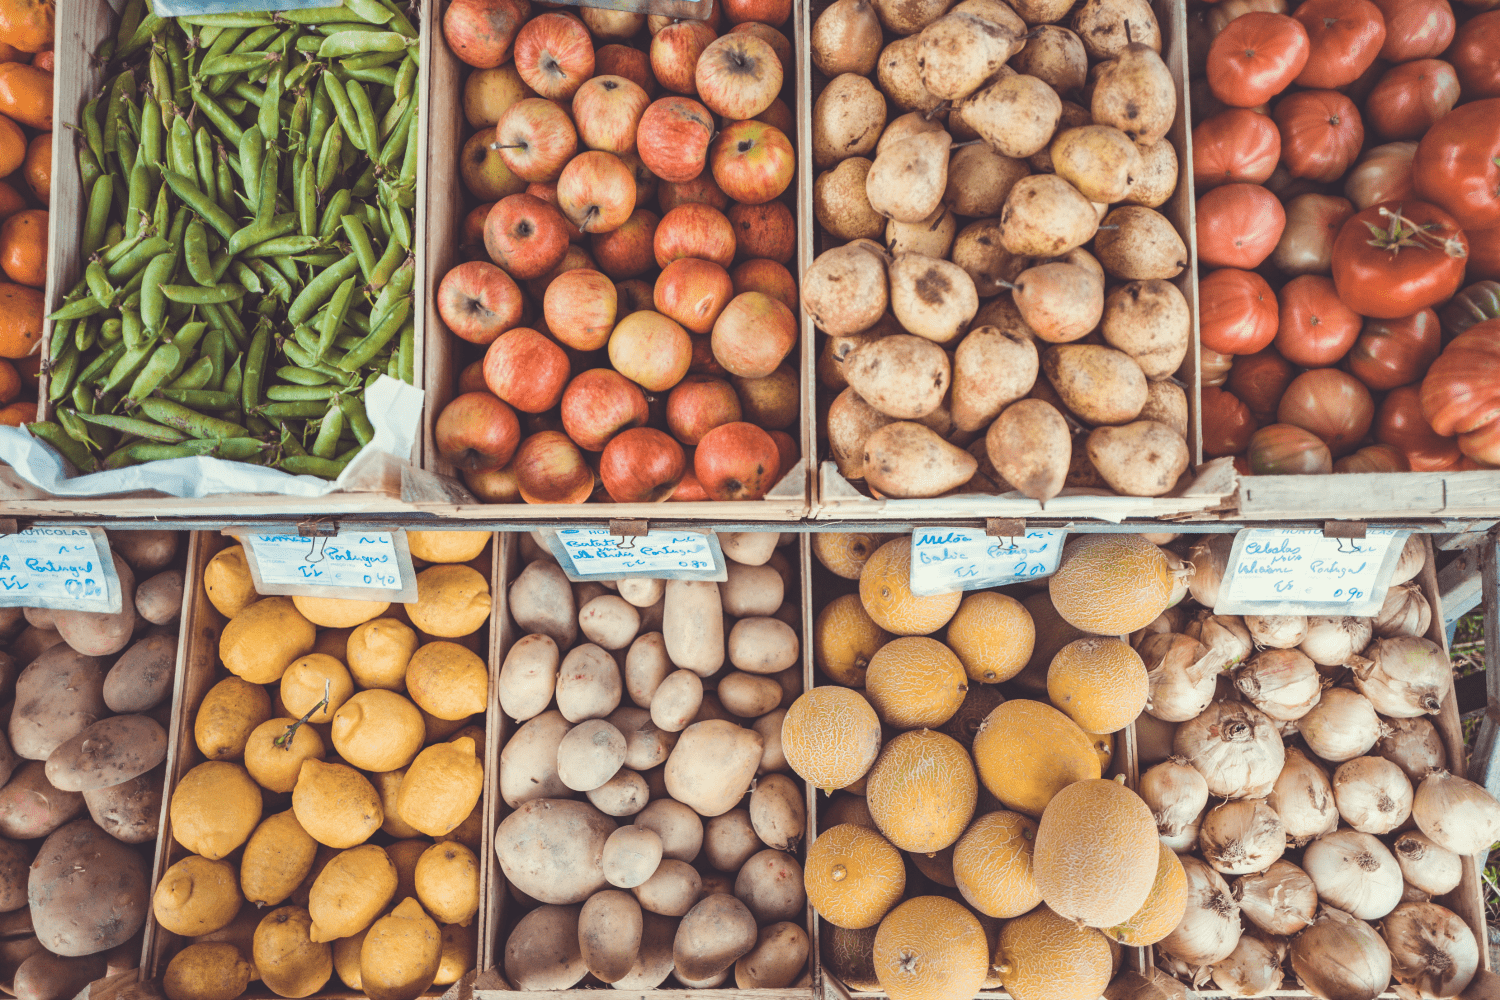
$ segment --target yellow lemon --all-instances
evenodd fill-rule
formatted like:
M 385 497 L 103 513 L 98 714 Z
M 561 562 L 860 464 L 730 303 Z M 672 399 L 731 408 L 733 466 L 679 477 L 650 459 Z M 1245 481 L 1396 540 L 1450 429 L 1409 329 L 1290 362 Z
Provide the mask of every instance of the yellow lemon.
M 271 699 L 264 688 L 236 677 L 228 677 L 215 684 L 203 698 L 194 722 L 194 735 L 197 746 L 207 759 L 218 761 L 233 760 L 243 755 L 248 740 L 254 730 L 272 716 Z
M 406 674 L 406 683 L 409 696 L 423 711 L 443 720 L 461 720 L 485 710 L 488 698 L 488 670 L 483 659 L 456 643 L 439 641 L 425 644 L 411 657 Z
M 332 725 L 332 741 L 337 752 L 352 765 L 366 771 L 379 772 L 396 770 L 410 764 L 422 746 L 425 731 L 420 712 L 410 700 L 394 692 L 376 689 L 359 692 L 348 700 L 334 715 Z
M 425 913 L 415 899 L 407 898 L 397 905 L 390 914 L 376 921 L 367 935 L 361 949 L 360 975 L 362 988 L 369 1000 L 414 1000 L 431 987 L 438 971 L 441 954 L 441 935 L 436 923 Z
M 223 858 L 244 844 L 260 821 L 262 809 L 261 791 L 244 767 L 233 763 L 208 761 L 193 768 L 180 780 L 172 795 L 169 811 L 174 838 L 187 849 L 210 860 Z
M 414 838 L 420 836 L 420 832 L 401 819 L 397 807 L 397 798 L 401 783 L 405 776 L 407 769 L 401 768 L 393 771 L 368 773 L 367 776 L 379 793 L 384 813 L 384 820 L 381 830 L 391 836 L 400 839 Z
M 297 609 L 291 599 L 278 596 L 264 598 L 246 607 L 225 626 L 219 641 L 220 660 L 230 672 L 253 684 L 268 684 L 278 681 L 291 663 L 312 650 L 316 637 L 316 629 Z
M 224 943 L 196 943 L 184 948 L 171 959 L 162 980 L 162 988 L 168 1000 L 234 1000 L 248 987 L 253 969 L 235 945 Z
M 423 853 L 417 863 L 414 875 L 416 894 L 424 909 L 439 923 L 468 925 L 477 912 L 479 904 L 479 862 L 475 853 L 461 844 L 448 842 L 433 845 Z
M 259 907 L 279 905 L 291 896 L 311 871 L 316 857 L 318 845 L 297 820 L 293 811 L 289 810 L 266 818 L 254 831 L 245 846 L 240 865 L 240 885 L 245 898 Z
M 397 884 L 396 870 L 385 850 L 377 845 L 365 844 L 340 853 L 319 874 L 310 891 L 308 909 L 313 921 L 310 936 L 313 941 L 326 942 L 349 936 L 367 928 L 394 897 Z
M 404 690 L 408 663 L 418 646 L 418 636 L 410 626 L 394 618 L 384 617 L 364 623 L 353 630 L 347 643 L 346 663 L 358 686 L 363 689 L 379 688 L 398 692 Z
M 234 866 L 227 862 L 211 860 L 192 854 L 166 869 L 153 895 L 153 912 L 158 923 L 170 932 L 185 936 L 194 936 L 213 932 L 226 926 L 234 919 L 244 901 L 239 888 Z
M 303 761 L 310 759 L 324 760 L 326 751 L 322 738 L 312 726 L 288 717 L 281 717 L 264 722 L 253 731 L 245 747 L 244 764 L 250 774 L 261 787 L 277 793 L 290 793 L 295 786 Z
M 310 935 L 312 922 L 307 910 L 288 905 L 273 911 L 263 918 L 255 933 L 253 948 L 253 962 L 266 987 L 279 996 L 289 998 L 303 998 L 317 992 L 326 984 L 332 973 L 332 953 L 329 944 L 312 941 Z
M 391 602 L 323 597 L 313 597 L 298 595 L 291 598 L 299 612 L 309 621 L 318 626 L 328 628 L 351 628 L 378 617 L 389 608 Z
M 227 619 L 232 619 L 246 607 L 258 600 L 260 596 L 255 589 L 242 545 L 234 545 L 222 550 L 210 559 L 204 570 L 204 591 L 211 604 Z
M 298 781 L 292 793 L 294 814 L 305 831 L 321 844 L 336 848 L 349 848 L 363 843 L 382 825 L 383 816 L 379 795 L 366 777 L 353 768 L 343 764 L 326 764 L 317 760 L 308 760 L 303 764 Z
M 280 686 L 280 695 L 287 712 L 295 718 L 302 718 L 327 698 L 327 703 L 307 718 L 309 722 L 328 723 L 338 709 L 354 692 L 353 680 L 342 662 L 327 654 L 311 653 L 294 661 L 282 676 Z
M 492 602 L 487 580 L 477 571 L 465 565 L 449 564 L 430 567 L 417 575 L 418 600 L 405 606 L 408 616 L 416 628 L 429 635 L 442 638 L 452 638 L 470 635 L 480 628 L 489 617 Z
M 408 824 L 429 836 L 438 837 L 452 832 L 470 815 L 479 800 L 483 782 L 483 765 L 476 759 L 474 740 L 465 738 L 452 743 L 438 743 L 420 752 L 408 769 L 398 794 L 398 811 Z

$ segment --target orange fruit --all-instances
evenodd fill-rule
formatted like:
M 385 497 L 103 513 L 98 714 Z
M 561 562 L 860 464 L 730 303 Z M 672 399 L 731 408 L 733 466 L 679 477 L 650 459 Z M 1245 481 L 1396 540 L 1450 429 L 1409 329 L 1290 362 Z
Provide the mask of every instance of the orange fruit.
M 928 596 L 915 596 L 910 587 L 911 536 L 907 535 L 888 541 L 869 556 L 859 574 L 859 596 L 872 620 L 885 631 L 898 635 L 927 635 L 945 626 L 956 612 L 964 594 L 958 591 Z
M 1054 658 L 1049 668 L 1047 682 L 1049 699 L 1087 734 L 1114 733 L 1128 726 L 1144 709 L 1149 692 L 1147 672 L 1140 655 L 1125 641 L 1113 637 L 1091 636 L 1067 644 Z
M 12 281 L 39 289 L 45 285 L 47 260 L 47 229 L 48 215 L 47 211 L 31 209 L 17 213 L 0 224 L 0 267 Z
M 0 358 L 24 358 L 39 349 L 44 315 L 43 295 L 40 290 L 20 284 L 0 283 Z
M 14 365 L 8 361 L 0 360 L 0 404 L 8 404 L 16 400 L 20 395 L 22 388 L 22 380 Z
M 7 177 L 21 167 L 26 157 L 26 140 L 20 125 L 8 118 L 0 115 L 0 177 Z
M 1035 628 L 1031 615 L 1020 602 L 1006 595 L 987 591 L 968 594 L 962 601 L 948 626 L 947 642 L 972 680 L 990 684 L 1006 681 L 1018 675 L 1032 657 L 1035 641 Z
M 28 54 L 0 40 L 0 62 L 25 61 Z
M 881 922 L 874 941 L 873 962 L 878 982 L 892 1000 L 940 1000 L 974 996 L 985 982 L 990 962 L 989 941 L 978 919 L 960 903 L 940 896 L 918 896 L 899 905 Z
M 23 395 L 29 397 L 34 396 L 39 385 L 39 379 L 42 362 L 44 358 L 42 352 L 38 351 L 25 357 L 13 361 L 14 366 L 21 377 L 23 385 Z
M 0 223 L 28 206 L 27 199 L 10 184 L 0 180 Z
M 31 61 L 31 65 L 50 73 L 55 72 L 55 57 L 54 50 L 48 49 L 41 52 L 37 53 Z
M 52 145 L 52 133 L 46 132 L 34 137 L 27 147 L 25 160 L 23 168 L 26 181 L 37 198 L 45 204 L 50 202 L 51 167 Z
M 28 423 L 35 422 L 37 418 L 37 405 L 32 402 L 17 402 L 0 409 L 0 426 L 18 427 Z
M 35 53 L 51 47 L 54 37 L 55 4 L 50 0 L 0 0 L 0 40 L 24 53 Z
M 882 721 L 898 729 L 939 728 L 956 713 L 964 701 L 968 679 L 958 658 L 942 643 L 925 636 L 906 636 L 894 639 L 882 646 L 872 658 L 866 673 L 866 693 Z
M 905 888 L 905 871 L 901 854 L 876 831 L 850 824 L 840 824 L 823 831 L 808 850 L 803 879 L 808 899 L 821 917 L 833 925 L 853 929 L 874 927 L 901 898 Z
M 24 125 L 47 131 L 52 130 L 53 100 L 53 75 L 29 65 L 18 63 L 0 64 L 0 112 Z M 1 9 L 17 0 L 0 0 Z

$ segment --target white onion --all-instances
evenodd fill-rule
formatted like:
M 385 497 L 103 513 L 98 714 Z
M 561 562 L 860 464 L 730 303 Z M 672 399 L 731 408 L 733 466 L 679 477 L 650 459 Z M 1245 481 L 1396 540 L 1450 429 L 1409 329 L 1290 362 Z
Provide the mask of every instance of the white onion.
M 1192 574 L 1189 578 L 1189 589 L 1195 601 L 1206 608 L 1212 609 L 1217 603 L 1220 586 L 1234 542 L 1233 533 L 1203 535 L 1189 550 L 1188 560 L 1192 568 Z
M 1369 924 L 1333 907 L 1324 907 L 1313 926 L 1304 931 L 1293 940 L 1290 951 L 1291 965 L 1304 988 L 1324 1000 L 1372 1000 L 1389 986 L 1391 971 L 1391 956 L 1385 942 Z
M 1212 699 L 1218 672 L 1217 665 L 1211 661 L 1208 649 L 1200 643 L 1181 634 L 1162 633 L 1148 636 L 1142 642 L 1138 651 L 1148 671 L 1149 692 L 1145 712 L 1163 721 L 1182 722 L 1191 719 L 1204 710 Z
M 1293 721 L 1307 714 L 1319 702 L 1325 683 L 1313 660 L 1297 649 L 1271 649 L 1257 653 L 1234 673 L 1234 684 L 1243 697 L 1273 719 L 1279 721 Z
M 1196 823 L 1206 806 L 1209 794 L 1206 779 L 1183 758 L 1174 757 L 1147 770 L 1140 778 L 1138 794 L 1151 810 L 1161 837 L 1181 837 L 1190 826 Z
M 1453 672 L 1451 662 L 1440 646 L 1424 638 L 1405 636 L 1378 640 L 1365 650 L 1366 660 L 1357 663 L 1354 668 L 1354 685 L 1368 698 L 1380 714 L 1398 718 L 1410 718 L 1425 714 L 1437 714 L 1444 699 L 1453 690 Z
M 1452 891 L 1460 884 L 1462 873 L 1462 862 L 1459 855 L 1442 847 L 1421 832 L 1410 830 L 1397 837 L 1392 846 L 1393 853 L 1406 881 L 1419 890 L 1433 896 L 1442 895 Z
M 1283 859 L 1275 862 L 1264 872 L 1243 876 L 1232 883 L 1231 892 L 1240 906 L 1242 915 L 1258 928 L 1270 934 L 1287 936 L 1297 933 L 1312 923 L 1317 910 L 1318 900 L 1315 884 L 1304 870 Z
M 1426 549 L 1419 534 L 1413 533 L 1407 537 L 1391 577 L 1390 586 L 1403 584 L 1415 578 L 1426 564 Z
M 1376 835 L 1389 833 L 1403 824 L 1410 815 L 1413 799 L 1412 785 L 1398 766 L 1380 757 L 1362 756 L 1342 763 L 1335 771 L 1332 782 L 1336 804 L 1340 816 L 1355 830 Z
M 1400 902 L 1404 882 L 1399 866 L 1387 848 L 1374 836 L 1349 829 L 1342 829 L 1314 840 L 1304 852 L 1303 866 L 1316 885 L 1319 897 L 1326 903 L 1363 920 L 1375 920 L 1386 915 Z
M 1290 648 L 1299 645 L 1307 635 L 1308 621 L 1305 615 L 1244 615 L 1244 622 L 1258 648 Z
M 1412 815 L 1422 833 L 1439 845 L 1460 855 L 1471 855 L 1486 851 L 1500 839 L 1500 804 L 1482 786 L 1444 771 L 1434 771 L 1422 780 L 1415 793 Z
M 1138 649 L 1141 643 L 1150 635 L 1177 631 L 1179 626 L 1174 628 L 1174 617 L 1178 619 L 1183 618 L 1183 612 L 1178 608 L 1168 608 L 1145 626 L 1131 634 L 1130 641 L 1132 648 Z M 1176 612 L 1175 616 L 1170 613 Z
M 1318 705 L 1297 721 L 1298 731 L 1314 754 L 1327 761 L 1341 762 L 1366 754 L 1385 733 L 1385 728 L 1380 721 L 1371 702 L 1357 691 L 1335 687 L 1325 691 Z
M 1235 949 L 1227 959 L 1212 966 L 1212 977 L 1215 984 L 1228 995 L 1247 998 L 1265 996 L 1280 988 L 1282 981 L 1281 965 L 1288 948 L 1288 942 L 1253 930 L 1243 933 Z
M 1158 949 L 1155 954 L 1155 961 L 1158 968 L 1165 971 L 1178 984 L 1190 984 L 1195 990 L 1210 981 L 1211 967 L 1204 965 L 1194 965 L 1170 955 Z M 1196 1000 L 1196 994 L 1189 993 L 1188 996 Z M 1182 985 L 1185 993 L 1187 985 Z
M 1174 835 L 1159 834 L 1160 842 L 1176 853 L 1181 854 L 1197 849 L 1203 815 L 1201 813 Z
M 1198 716 L 1180 725 L 1174 738 L 1174 750 L 1202 773 L 1212 794 L 1231 799 L 1265 797 L 1271 790 L 1285 762 L 1284 745 L 1274 723 L 1254 706 L 1241 703 L 1220 701 L 1213 703 Z
M 1161 551 L 1166 560 L 1171 573 L 1172 589 L 1168 603 L 1169 607 L 1179 606 L 1189 592 L 1189 579 L 1192 574 L 1191 564 L 1169 549 L 1162 547 Z
M 1353 656 L 1361 652 L 1370 642 L 1373 632 L 1372 620 L 1368 618 L 1346 616 L 1340 617 L 1310 616 L 1308 620 L 1308 633 L 1298 648 L 1315 663 L 1322 666 L 1340 666 L 1348 663 Z
M 1471 928 L 1453 911 L 1431 902 L 1413 902 L 1400 905 L 1383 921 L 1380 929 L 1391 955 L 1392 972 L 1397 982 L 1409 988 L 1423 999 L 1456 997 L 1467 988 L 1479 968 L 1480 961 L 1479 946 Z
M 1241 875 L 1263 871 L 1283 855 L 1286 845 L 1286 834 L 1280 818 L 1263 798 L 1230 800 L 1209 810 L 1203 818 L 1200 831 L 1200 850 L 1204 858 L 1216 870 L 1225 875 Z
M 1431 900 L 1431 894 L 1415 886 L 1410 881 L 1404 881 L 1401 903 L 1414 902 L 1426 902 Z
M 1380 609 L 1373 618 L 1374 634 L 1379 637 L 1421 636 L 1426 634 L 1431 624 L 1431 606 L 1417 584 L 1405 583 L 1389 589 Z
M 1268 803 L 1279 814 L 1292 847 L 1302 847 L 1314 838 L 1337 830 L 1339 818 L 1331 784 L 1323 768 L 1297 748 L 1286 748 L 1285 763 L 1268 798 Z
M 1184 915 L 1176 928 L 1157 945 L 1158 949 L 1192 966 L 1210 966 L 1225 959 L 1233 952 L 1241 933 L 1238 904 L 1234 900 L 1222 876 L 1199 858 L 1184 855 L 1181 859 L 1187 879 L 1187 901 Z
M 1431 771 L 1446 768 L 1446 754 L 1444 746 L 1433 724 L 1426 716 L 1406 719 L 1381 719 L 1389 732 L 1378 741 L 1371 752 L 1398 765 L 1415 786 Z
M 1227 670 L 1237 665 L 1253 652 L 1254 646 L 1248 629 L 1239 615 L 1216 615 L 1208 611 L 1201 611 L 1182 629 L 1183 633 L 1205 645 L 1222 670 Z

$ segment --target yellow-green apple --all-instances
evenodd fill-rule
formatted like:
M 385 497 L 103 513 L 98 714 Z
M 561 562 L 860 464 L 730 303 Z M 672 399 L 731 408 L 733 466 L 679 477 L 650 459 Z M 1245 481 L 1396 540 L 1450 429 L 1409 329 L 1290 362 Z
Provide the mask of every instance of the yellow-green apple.
M 785 266 L 775 261 L 761 258 L 742 261 L 731 273 L 736 295 L 749 291 L 760 291 L 780 301 L 795 313 L 799 306 L 799 296 L 795 280 Z
M 657 84 L 650 68 L 649 56 L 642 50 L 619 44 L 609 44 L 599 48 L 596 52 L 596 74 L 619 76 L 630 80 L 642 88 L 649 96 L 654 94 Z
M 466 120 L 472 128 L 494 128 L 507 109 L 521 100 L 535 95 L 521 79 L 512 63 L 492 68 L 476 70 L 470 73 L 464 84 L 463 103 Z
M 684 257 L 673 261 L 664 268 L 656 280 L 653 295 L 656 310 L 678 322 L 692 334 L 708 334 L 719 314 L 734 294 L 732 279 L 724 268 L 711 261 Z
M 623 225 L 611 232 L 596 234 L 591 237 L 590 246 L 601 270 L 615 280 L 640 276 L 655 267 L 654 240 L 659 221 L 655 213 L 643 208 L 637 208 Z
M 513 463 L 498 469 L 470 471 L 462 472 L 465 484 L 478 500 L 485 503 L 520 503 L 521 499 L 517 483 Z
M 608 344 L 609 359 L 615 369 L 650 392 L 665 393 L 682 380 L 689 366 L 692 348 L 689 336 L 677 322 L 652 310 L 640 310 L 627 315 L 616 324 Z
M 565 390 L 561 402 L 561 419 L 564 430 L 582 448 L 589 451 L 601 451 L 613 436 L 626 429 L 643 426 L 650 419 L 647 398 L 639 385 L 612 369 L 596 368 L 585 371 L 574 377 Z
M 728 373 L 713 355 L 710 334 L 700 336 L 692 336 L 692 353 L 689 370 L 690 374 L 697 375 L 709 375 L 723 378 L 728 377 Z
M 575 15 L 548 11 L 525 23 L 514 39 L 514 62 L 522 80 L 541 97 L 558 100 L 569 99 L 594 72 L 594 47 L 587 28 Z
M 586 148 L 621 154 L 634 151 L 636 143 L 636 130 L 640 119 L 651 99 L 639 85 L 621 76 L 603 75 L 587 80 L 572 99 L 572 112 L 580 140 Z
M 687 97 L 669 96 L 654 101 L 643 114 L 637 129 L 637 151 L 648 169 L 664 182 L 682 182 L 692 180 L 703 171 L 710 141 L 715 131 L 713 115 L 701 104 Z
M 554 183 L 578 148 L 578 135 L 566 110 L 556 102 L 541 98 L 528 98 L 518 102 L 505 112 L 496 127 L 496 144 L 502 158 L 513 174 L 529 183 Z
M 674 260 L 684 257 L 693 257 L 712 261 L 727 269 L 732 264 L 736 249 L 736 242 L 733 228 L 724 214 L 706 205 L 694 203 L 688 203 L 676 207 L 665 215 L 657 226 L 653 246 L 657 266 L 664 268 Z
M 494 205 L 486 219 L 484 238 L 486 249 L 492 261 L 507 271 L 512 277 L 527 280 L 547 273 L 561 262 L 569 246 L 564 222 L 558 211 L 546 202 L 530 194 L 520 193 L 503 198 Z
M 586 249 L 577 244 L 570 244 L 562 260 L 555 268 L 543 275 L 527 282 L 527 289 L 533 301 L 539 302 L 544 298 L 546 290 L 556 278 L 572 270 L 585 269 L 598 270 L 597 265 Z
M 748 33 L 762 39 L 770 45 L 782 68 L 785 76 L 789 67 L 793 66 L 794 51 L 790 41 L 784 33 L 771 25 L 757 21 L 745 21 L 734 24 L 728 34 Z
M 569 242 L 581 242 L 583 235 L 572 222 L 562 215 L 558 203 L 557 188 L 555 183 L 534 183 L 528 184 L 525 193 L 532 195 L 544 201 L 558 209 L 560 216 L 563 220 L 565 229 L 568 235 Z
M 784 25 L 791 15 L 791 0 L 723 0 L 723 11 L 730 24 L 734 25 L 750 21 L 758 21 L 777 27 Z
M 490 344 L 485 356 L 484 376 L 491 393 L 525 413 L 542 413 L 557 405 L 569 380 L 571 367 L 562 348 L 538 331 L 530 328 L 518 327 L 503 334 Z
M 635 35 L 645 26 L 646 14 L 632 11 L 585 7 L 580 7 L 579 12 L 585 24 L 596 38 L 627 40 Z
M 617 316 L 618 297 L 614 284 L 606 275 L 596 270 L 584 268 L 569 271 L 556 277 L 546 289 L 543 298 L 543 316 L 551 334 L 564 344 L 579 350 L 596 350 L 606 345 Z
M 711 336 L 714 356 L 730 374 L 746 378 L 762 378 L 772 373 L 796 343 L 796 318 L 786 305 L 764 293 L 751 291 L 739 294 L 732 299 L 718 317 Z
M 732 120 L 750 119 L 764 111 L 776 98 L 782 88 L 783 72 L 781 62 L 768 42 L 753 34 L 742 32 L 720 36 L 703 50 L 696 63 L 695 77 L 698 99 L 714 113 Z
M 704 171 L 691 180 L 677 183 L 661 182 L 658 189 L 658 206 L 663 214 L 682 204 L 695 203 L 704 204 L 722 212 L 727 210 L 731 200 L 720 189 L 713 179 L 711 171 Z
M 483 374 L 483 359 L 481 358 L 470 363 L 461 370 L 457 382 L 457 392 L 460 394 L 479 391 L 488 391 Z
M 711 430 L 699 441 L 694 454 L 694 470 L 703 489 L 710 499 L 722 501 L 760 500 L 778 480 L 780 456 L 775 444 L 766 431 L 748 422 L 741 421 L 721 425 Z
M 624 223 L 635 209 L 635 181 L 629 167 L 615 154 L 590 149 L 578 155 L 567 164 L 558 180 L 557 191 L 559 206 L 564 214 L 584 233 L 610 232 Z
M 528 503 L 585 503 L 594 491 L 595 483 L 594 473 L 581 450 L 565 433 L 555 430 L 543 430 L 525 439 L 516 450 L 513 462 L 519 494 Z
M 498 149 L 493 128 L 486 128 L 476 133 L 467 140 L 460 154 L 460 172 L 465 187 L 471 196 L 483 202 L 493 202 L 524 190 L 526 183 L 514 175 L 505 164 Z
M 731 384 L 720 378 L 703 375 L 688 374 L 668 395 L 666 406 L 666 423 L 672 434 L 685 445 L 696 446 L 704 435 L 716 427 L 744 419 L 743 409 L 737 394 Z
M 512 408 L 490 392 L 471 392 L 458 395 L 444 407 L 434 424 L 434 439 L 441 459 L 461 470 L 482 470 L 502 467 L 511 460 L 520 439 L 519 422 Z
M 510 57 L 511 48 L 521 26 L 530 15 L 530 4 L 525 0 L 452 0 L 443 16 L 443 33 L 450 49 L 458 59 L 471 66 L 482 69 L 498 67 Z
M 769 430 L 783 430 L 793 425 L 798 416 L 800 397 L 798 377 L 791 367 L 783 363 L 766 377 L 749 379 L 733 377 L 734 390 L 739 398 L 746 420 Z
M 759 205 L 736 204 L 730 207 L 727 216 L 736 234 L 738 255 L 742 258 L 767 258 L 782 264 L 788 264 L 794 257 L 796 244 L 796 228 L 795 221 L 788 206 L 782 200 L 772 200 Z
M 758 205 L 773 200 L 782 194 L 790 184 L 795 170 L 796 156 L 790 141 L 781 130 L 759 121 L 748 120 L 733 122 L 723 130 L 710 149 L 709 160 L 716 183 L 731 199 L 746 204 Z
M 684 20 L 672 23 L 654 35 L 650 45 L 650 63 L 653 74 L 662 87 L 669 91 L 690 96 L 695 94 L 695 68 L 701 54 L 717 37 L 715 31 L 704 22 L 697 20 Z
M 653 290 L 652 285 L 640 279 L 627 279 L 615 283 L 619 303 L 616 315 L 623 317 L 635 312 L 653 309 Z
M 520 324 L 524 308 L 524 297 L 511 276 L 495 265 L 480 260 L 460 264 L 449 270 L 440 283 L 437 292 L 438 311 L 443 321 L 459 339 L 486 346 L 507 330 Z
M 755 116 L 754 120 L 774 126 L 789 136 L 796 131 L 796 122 L 792 112 L 785 102 L 781 98 L 776 98 L 767 109 Z
M 680 444 L 662 431 L 649 427 L 636 427 L 622 432 L 610 440 L 603 450 L 599 465 L 600 478 L 610 497 L 620 503 L 652 503 L 664 501 L 672 495 L 686 472 L 686 457 Z

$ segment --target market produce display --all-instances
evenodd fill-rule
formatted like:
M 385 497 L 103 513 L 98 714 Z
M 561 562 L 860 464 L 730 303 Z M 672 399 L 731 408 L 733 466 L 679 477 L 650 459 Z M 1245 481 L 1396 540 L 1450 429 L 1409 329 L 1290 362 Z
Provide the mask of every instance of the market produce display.
M 544 548 L 527 538 L 525 567 L 510 585 L 509 607 L 523 636 L 509 649 L 498 679 L 501 709 L 520 724 L 500 754 L 501 797 L 510 811 L 495 832 L 495 848 L 510 891 L 501 937 L 504 975 L 514 990 L 556 990 L 608 984 L 617 989 L 700 988 L 778 989 L 811 985 L 801 850 L 806 825 L 805 786 L 789 776 L 788 707 L 802 690 L 797 570 L 773 533 L 718 534 L 729 565 L 725 583 L 635 578 L 572 585 Z
M 373 1000 L 412 1000 L 434 986 L 450 984 L 476 965 L 483 793 L 491 535 L 481 532 L 411 532 L 407 535 L 417 574 L 418 600 L 408 604 L 321 597 L 262 597 L 254 590 L 241 545 L 228 546 L 209 560 L 203 575 L 206 600 L 227 619 L 216 646 L 221 676 L 187 718 L 201 763 L 186 768 L 168 795 L 172 848 L 151 902 L 159 934 L 172 934 L 162 948 L 161 988 L 169 1000 L 233 999 L 254 979 L 276 996 L 304 997 L 321 991 L 334 977 Z
M 1500 339 L 1500 275 L 1500 84 L 1500 13 L 1436 0 L 1402 5 L 1385 0 L 1258 0 L 1191 8 L 1194 131 L 1204 452 L 1206 456 L 1234 456 L 1242 474 L 1482 470 L 1500 465 L 1500 435 L 1491 405 Z
M 813 117 L 814 204 L 826 248 L 804 275 L 802 303 L 823 335 L 817 376 L 831 398 L 818 428 L 842 477 L 862 481 L 877 496 L 905 498 L 1016 491 L 1046 501 L 1065 487 L 1102 487 L 1127 495 L 1158 496 L 1172 489 L 1189 466 L 1187 394 L 1175 378 L 1191 344 L 1191 316 L 1175 279 L 1190 263 L 1183 236 L 1160 210 L 1178 189 L 1178 154 L 1167 134 L 1178 117 L 1178 83 L 1162 57 L 1162 32 L 1146 0 L 1090 0 L 1082 4 L 965 0 L 959 4 L 837 0 L 818 15 L 810 41 L 818 70 Z
M 292 473 L 334 478 L 373 436 L 362 393 L 381 373 L 413 382 L 416 351 L 413 293 L 417 242 L 413 218 L 418 160 L 418 32 L 404 8 L 391 0 L 355 0 L 328 9 L 161 17 L 134 0 L 94 57 L 108 67 L 100 92 L 82 108 L 75 145 L 86 205 L 79 241 L 88 266 L 55 314 L 47 360 L 53 420 L 26 426 L 84 473 L 166 458 L 206 455 L 270 465 Z
M 799 459 L 798 299 L 793 272 L 797 227 L 793 213 L 795 64 L 786 30 L 790 0 L 740 0 L 714 5 L 709 20 L 684 20 L 588 7 L 533 12 L 527 0 L 454 0 L 443 15 L 444 36 L 453 54 L 473 68 L 464 83 L 463 110 L 472 129 L 461 156 L 462 181 L 472 201 L 461 238 L 468 261 L 450 269 L 436 289 L 438 311 L 462 350 L 458 394 L 437 416 L 435 438 L 440 457 L 461 471 L 470 489 L 485 502 L 548 503 L 760 500 Z

